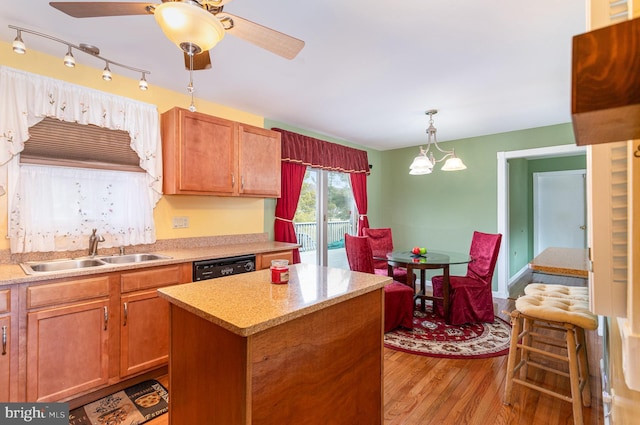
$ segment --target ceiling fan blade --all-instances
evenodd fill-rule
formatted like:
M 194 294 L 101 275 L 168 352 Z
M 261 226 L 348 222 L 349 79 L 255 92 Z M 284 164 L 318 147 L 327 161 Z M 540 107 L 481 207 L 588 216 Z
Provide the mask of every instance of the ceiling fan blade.
M 222 12 L 216 15 L 222 21 L 227 29 L 228 23 L 224 21 L 227 16 L 233 23 L 232 27 L 226 30 L 229 34 L 233 35 L 287 59 L 293 59 L 305 45 L 304 41 L 285 34 L 231 14 L 226 12 Z
M 54 7 L 64 13 L 76 18 L 115 16 L 136 15 L 143 15 L 152 14 L 153 9 L 158 3 L 142 3 L 120 2 L 49 2 L 50 6 Z M 151 6 L 150 10 L 147 8 Z
M 193 70 L 202 70 L 211 68 L 211 61 L 209 51 L 205 51 L 193 56 Z M 190 71 L 190 58 L 188 54 L 184 52 L 184 56 L 185 68 Z

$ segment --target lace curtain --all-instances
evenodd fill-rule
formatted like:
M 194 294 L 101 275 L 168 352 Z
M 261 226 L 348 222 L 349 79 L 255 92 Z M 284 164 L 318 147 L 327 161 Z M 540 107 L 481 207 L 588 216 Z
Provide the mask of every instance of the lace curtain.
M 60 238 L 54 228 L 45 229 L 45 233 L 34 233 L 24 227 L 23 219 L 26 215 L 25 205 L 20 204 L 27 194 L 18 191 L 18 185 L 22 185 L 19 161 L 19 155 L 29 137 L 29 127 L 48 117 L 86 125 L 91 124 L 110 129 L 127 131 L 131 138 L 131 146 L 140 158 L 140 166 L 146 173 L 133 173 L 142 176 L 145 196 L 128 198 L 130 211 L 148 212 L 146 201 L 153 208 L 162 195 L 162 160 L 159 118 L 156 106 L 38 75 L 0 66 L 0 164 L 0 184 L 9 176 L 9 230 L 12 252 L 29 252 L 28 246 L 45 248 L 36 250 L 65 250 L 58 245 Z M 138 227 L 126 232 L 131 243 L 155 243 L 155 231 L 146 225 L 153 220 L 152 211 L 147 218 L 133 220 Z M 86 230 L 79 224 L 73 238 L 81 238 Z M 103 243 L 104 247 L 121 245 L 114 234 L 109 237 L 114 245 Z M 131 181 L 132 187 L 136 187 L 140 184 Z M 90 174 L 100 174 L 91 169 Z M 36 243 L 34 237 L 41 238 Z M 71 246 L 64 242 L 63 246 Z M 52 248 L 51 241 L 55 242 Z
M 88 236 L 95 227 L 105 239 L 101 246 L 121 246 L 142 244 L 155 239 L 152 201 L 149 196 L 144 173 L 31 165 L 22 164 L 20 168 L 20 175 L 16 195 L 17 201 L 10 214 L 11 245 L 22 248 L 22 252 L 55 251 L 69 251 L 87 248 Z

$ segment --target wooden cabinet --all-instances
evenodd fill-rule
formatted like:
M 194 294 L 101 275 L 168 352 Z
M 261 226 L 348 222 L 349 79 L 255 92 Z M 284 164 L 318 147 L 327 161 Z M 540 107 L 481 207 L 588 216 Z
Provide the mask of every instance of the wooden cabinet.
M 273 131 L 178 108 L 174 108 L 161 115 L 163 152 L 164 184 L 164 194 L 185 194 L 231 196 L 280 197 L 280 154 L 281 150 L 280 133 Z
M 191 281 L 191 264 L 158 267 L 153 269 L 122 273 L 121 280 L 120 363 L 120 377 L 123 378 L 168 364 L 169 340 L 169 307 L 168 302 L 158 297 L 157 288 Z
M 27 288 L 27 326 L 26 393 L 27 401 L 38 402 L 56 401 L 66 399 L 72 396 L 107 384 L 109 372 L 108 364 L 109 360 L 108 342 L 109 330 L 109 276 L 86 278 L 31 287 Z
M 168 363 L 169 310 L 168 303 L 157 296 L 157 288 L 191 281 L 192 263 L 179 264 L 97 275 L 92 277 L 50 280 L 40 284 L 26 285 L 24 296 L 26 300 L 26 358 L 22 385 L 26 386 L 26 401 L 34 402 L 65 401 L 163 366 Z M 3 396 L 6 370 L 0 355 L 0 396 Z M 7 321 L 0 312 L 0 328 Z
M 285 259 L 289 261 L 289 265 L 293 263 L 293 253 L 290 249 L 285 251 L 274 252 L 258 254 L 256 257 L 256 270 L 259 270 L 269 268 L 271 265 L 271 261 L 277 259 Z
M 281 187 L 281 137 L 280 133 L 256 127 L 239 124 L 239 159 L 238 163 L 240 180 L 239 194 L 245 196 L 280 197 Z
M 0 292 L 0 402 L 6 402 L 17 401 L 17 344 L 13 344 L 12 341 L 18 341 L 15 337 L 18 328 L 15 324 L 15 293 L 12 293 L 11 289 L 2 289 Z

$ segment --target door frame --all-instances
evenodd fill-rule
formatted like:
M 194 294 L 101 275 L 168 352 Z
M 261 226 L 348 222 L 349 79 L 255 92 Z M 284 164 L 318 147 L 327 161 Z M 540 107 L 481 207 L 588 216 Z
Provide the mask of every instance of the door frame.
M 508 160 L 521 158 L 526 159 L 533 159 L 550 158 L 586 154 L 586 147 L 570 144 L 568 145 L 562 145 L 522 150 L 497 152 L 497 226 L 498 232 L 502 234 L 502 244 L 503 248 L 500 251 L 496 268 L 496 273 L 498 285 L 497 291 L 493 292 L 493 296 L 506 299 L 509 294 L 508 287 L 510 282 L 508 256 L 509 248 L 509 219 L 508 196 L 509 191 L 508 170 Z

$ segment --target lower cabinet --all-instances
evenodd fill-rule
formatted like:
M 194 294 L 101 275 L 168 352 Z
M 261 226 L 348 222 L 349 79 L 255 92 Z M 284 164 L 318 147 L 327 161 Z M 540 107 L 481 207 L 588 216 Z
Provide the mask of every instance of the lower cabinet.
M 17 327 L 13 323 L 15 315 L 14 302 L 15 294 L 13 297 L 11 289 L 2 289 L 0 292 L 0 402 L 8 402 L 17 401 L 17 344 L 12 344 L 13 338 L 17 333 Z
M 11 400 L 11 384 L 14 378 L 12 375 L 11 360 L 11 324 L 10 317 L 6 316 L 4 317 L 0 317 L 0 328 L 2 344 L 0 355 L 0 402 L 7 402 Z
M 169 326 L 169 306 L 167 301 L 158 297 L 156 289 L 122 296 L 122 313 L 120 359 L 120 377 L 126 377 L 167 364 L 168 360 Z
M 293 263 L 293 253 L 290 249 L 285 251 L 274 252 L 258 254 L 256 257 L 256 270 L 259 270 L 269 268 L 272 260 L 280 259 L 284 259 L 289 261 L 289 265 Z
M 27 301 L 26 324 L 26 365 L 22 373 L 26 387 L 26 402 L 66 401 L 166 365 L 168 361 L 169 340 L 169 307 L 167 302 L 157 296 L 157 288 L 191 281 L 192 263 L 174 265 L 153 267 L 133 271 L 109 273 L 85 278 L 59 279 L 27 286 L 24 295 Z M 0 397 L 3 390 L 5 369 L 0 355 Z M 3 318 L 0 314 L 0 327 Z
M 120 377 L 124 378 L 168 364 L 169 342 L 169 305 L 167 301 L 158 297 L 157 288 L 174 285 L 191 281 L 191 263 L 159 267 L 151 269 L 125 273 L 121 274 L 121 290 L 120 363 Z
M 109 299 L 105 299 L 53 308 L 27 313 L 27 400 L 39 402 L 56 401 L 107 384 L 108 380 L 108 315 Z

